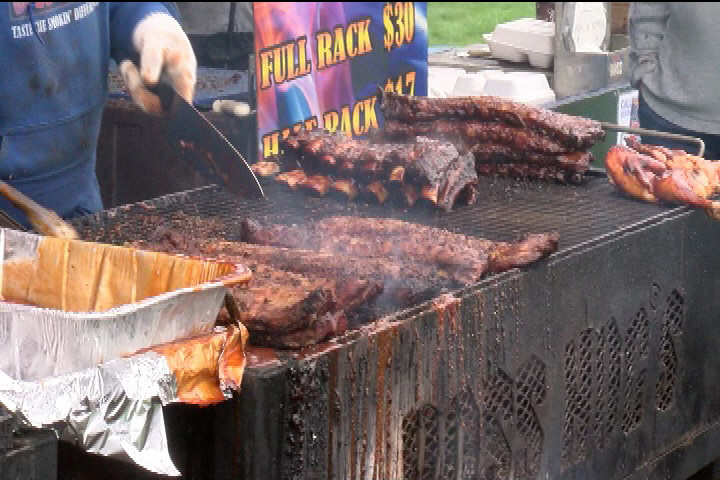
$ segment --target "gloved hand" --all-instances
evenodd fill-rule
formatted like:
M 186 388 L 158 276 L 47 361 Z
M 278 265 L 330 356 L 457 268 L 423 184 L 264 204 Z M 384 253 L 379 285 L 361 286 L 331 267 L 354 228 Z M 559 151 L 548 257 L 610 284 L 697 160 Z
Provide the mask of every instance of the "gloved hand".
M 146 87 L 156 85 L 162 73 L 181 97 L 192 103 L 196 81 L 197 61 L 190 42 L 179 24 L 172 16 L 162 13 L 153 13 L 139 22 L 132 34 L 132 42 L 140 56 L 140 70 L 129 60 L 122 61 L 118 68 L 134 102 L 145 112 L 157 114 L 163 112 L 159 97 Z

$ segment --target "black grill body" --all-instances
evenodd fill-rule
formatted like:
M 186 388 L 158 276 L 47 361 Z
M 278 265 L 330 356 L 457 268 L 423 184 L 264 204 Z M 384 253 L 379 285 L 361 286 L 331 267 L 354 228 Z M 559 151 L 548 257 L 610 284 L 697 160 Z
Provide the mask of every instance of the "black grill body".
M 386 317 L 324 345 L 301 351 L 252 350 L 241 392 L 232 401 L 207 409 L 168 406 L 167 419 L 172 452 L 185 478 L 242 479 L 301 478 L 599 479 L 618 478 L 685 478 L 720 455 L 720 337 L 716 335 L 720 298 L 720 225 L 699 211 L 642 204 L 617 195 L 604 178 L 593 178 L 582 188 L 484 179 L 477 205 L 448 213 L 387 208 L 280 194 L 261 202 L 232 199 L 215 189 L 190 191 L 105 212 L 75 222 L 81 231 L 102 241 L 124 241 L 147 232 L 147 223 L 133 223 L 133 215 L 150 211 L 168 219 L 170 211 L 223 216 L 228 239 L 237 234 L 238 220 L 246 216 L 296 222 L 329 214 L 392 216 L 498 240 L 514 240 L 520 233 L 556 230 L 561 234 L 561 250 L 544 261 L 492 277 L 453 294 L 459 303 L 432 301 Z

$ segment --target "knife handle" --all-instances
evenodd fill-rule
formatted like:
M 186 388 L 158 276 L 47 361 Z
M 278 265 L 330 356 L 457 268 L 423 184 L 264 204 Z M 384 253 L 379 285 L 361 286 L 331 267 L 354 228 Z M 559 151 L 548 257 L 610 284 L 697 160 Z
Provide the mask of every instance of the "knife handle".
M 174 98 L 177 94 L 173 88 L 170 84 L 165 82 L 161 79 L 156 85 L 148 86 L 148 90 L 159 97 L 163 111 L 164 112 L 170 112 L 172 104 Z

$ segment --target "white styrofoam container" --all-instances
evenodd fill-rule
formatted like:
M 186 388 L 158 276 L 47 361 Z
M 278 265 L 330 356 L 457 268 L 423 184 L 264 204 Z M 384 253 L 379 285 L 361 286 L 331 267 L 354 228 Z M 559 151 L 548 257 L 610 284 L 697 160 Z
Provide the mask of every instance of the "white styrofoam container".
M 544 69 L 548 69 L 552 67 L 554 59 L 554 54 L 541 52 L 527 51 L 528 60 L 529 64 L 534 67 Z
M 508 44 L 491 38 L 488 42 L 491 55 L 496 58 L 517 63 L 523 63 L 528 62 L 528 57 L 526 52 L 511 44 Z
M 494 30 L 492 36 L 494 40 L 515 46 L 522 50 L 531 50 L 539 52 L 550 53 L 554 52 L 554 43 L 555 27 L 554 22 L 550 22 L 529 18 L 523 18 L 497 25 Z
M 453 91 L 457 81 L 460 76 L 466 74 L 465 70 L 461 68 L 436 66 L 428 66 L 428 97 L 433 98 L 444 98 L 450 95 Z
M 492 34 L 485 36 L 493 57 L 504 60 L 518 63 L 527 62 L 538 68 L 549 68 L 552 64 L 554 53 L 555 23 L 529 18 L 522 18 L 512 21 L 497 25 Z
M 482 95 L 486 81 L 486 76 L 481 72 L 471 72 L 460 75 L 457 79 L 450 96 L 471 96 Z
M 554 92 L 550 87 L 545 74 L 534 72 L 496 72 L 486 76 L 486 80 L 483 92 L 484 95 L 490 95 L 500 97 L 519 102 L 535 105 L 545 104 L 554 101 L 556 98 Z
M 454 89 L 447 96 L 454 97 L 491 95 L 533 105 L 540 105 L 552 102 L 557 98 L 549 85 L 546 74 L 538 72 L 506 72 L 494 69 L 469 73 L 459 76 Z

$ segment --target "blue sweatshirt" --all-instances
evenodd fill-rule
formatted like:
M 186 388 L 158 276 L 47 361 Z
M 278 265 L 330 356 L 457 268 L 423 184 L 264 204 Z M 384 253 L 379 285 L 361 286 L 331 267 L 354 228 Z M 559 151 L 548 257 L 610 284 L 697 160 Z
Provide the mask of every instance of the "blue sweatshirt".
M 40 204 L 55 211 L 64 219 L 101 210 L 102 204 L 95 171 L 97 142 L 107 90 L 107 80 L 110 57 L 119 62 L 127 58 L 139 63 L 130 38 L 135 26 L 150 13 L 163 12 L 177 16 L 173 4 L 146 2 L 2 2 L 0 6 L 0 179 L 10 184 Z M 27 226 L 27 218 L 1 197 L 0 207 Z

